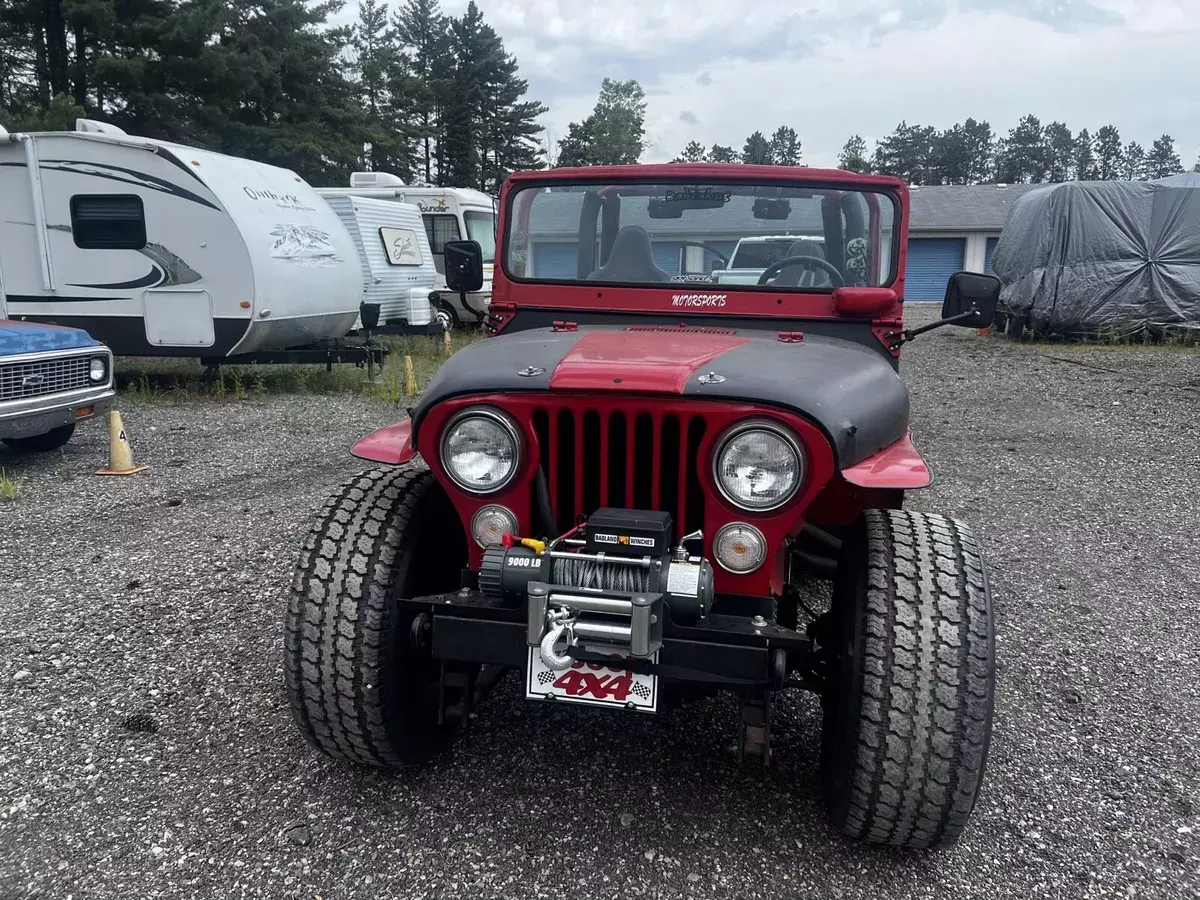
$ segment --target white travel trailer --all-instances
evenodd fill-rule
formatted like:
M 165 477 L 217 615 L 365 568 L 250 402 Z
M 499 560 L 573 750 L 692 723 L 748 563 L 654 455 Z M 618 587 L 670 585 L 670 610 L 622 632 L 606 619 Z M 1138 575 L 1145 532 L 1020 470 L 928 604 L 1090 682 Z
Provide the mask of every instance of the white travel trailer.
M 491 295 L 491 279 L 495 254 L 495 200 L 486 193 L 474 189 L 442 187 L 421 184 L 409 186 L 395 174 L 377 172 L 352 172 L 350 188 L 318 188 L 317 193 L 325 197 L 350 196 L 379 199 L 415 205 L 421 211 L 427 237 L 433 252 L 437 275 L 435 310 L 443 325 L 449 327 L 462 323 L 476 323 L 480 314 L 487 313 Z M 466 296 L 470 309 L 464 308 L 458 294 L 448 291 L 444 275 L 444 244 L 456 240 L 474 240 L 480 243 L 483 253 L 485 282 L 480 291 Z
M 413 205 L 359 197 L 342 196 L 324 198 L 349 232 L 358 253 L 362 270 L 363 302 L 380 306 L 379 324 L 385 329 L 419 330 L 433 321 L 432 297 L 437 275 L 431 250 L 419 210 Z M 355 330 L 361 328 L 361 322 L 355 322 Z
M 292 171 L 175 144 L 130 136 L 112 126 L 79 119 L 76 132 L 12 134 L 0 130 L 0 278 L 11 318 L 80 327 L 112 348 L 115 355 L 193 356 L 218 360 L 343 338 L 355 325 L 364 291 L 360 258 L 353 239 L 329 205 Z

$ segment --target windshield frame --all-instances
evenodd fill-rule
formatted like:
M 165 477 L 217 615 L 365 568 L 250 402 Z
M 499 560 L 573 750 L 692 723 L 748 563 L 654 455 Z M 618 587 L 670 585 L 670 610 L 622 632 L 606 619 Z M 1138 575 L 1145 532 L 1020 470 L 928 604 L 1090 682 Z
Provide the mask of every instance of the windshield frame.
M 893 289 L 901 279 L 900 264 L 902 237 L 906 236 L 907 212 L 906 189 L 894 179 L 832 170 L 819 170 L 804 178 L 782 176 L 765 167 L 721 166 L 697 166 L 696 173 L 678 174 L 674 172 L 603 174 L 604 166 L 594 170 L 549 170 L 514 179 L 505 186 L 501 207 L 504 215 L 496 220 L 503 233 L 498 249 L 498 268 L 510 283 L 534 287 L 551 286 L 572 288 L 595 293 L 597 288 L 660 292 L 687 290 L 769 294 L 795 297 L 830 296 L 835 289 L 829 286 L 807 287 L 705 282 L 620 282 L 528 277 L 515 274 L 510 267 L 510 246 L 517 227 L 518 203 L 524 193 L 568 185 L 598 191 L 608 187 L 631 185 L 660 186 L 677 185 L 732 186 L 851 192 L 880 195 L 891 201 L 892 208 L 888 279 L 869 289 Z M 884 204 L 880 203 L 879 228 L 882 235 L 887 221 Z

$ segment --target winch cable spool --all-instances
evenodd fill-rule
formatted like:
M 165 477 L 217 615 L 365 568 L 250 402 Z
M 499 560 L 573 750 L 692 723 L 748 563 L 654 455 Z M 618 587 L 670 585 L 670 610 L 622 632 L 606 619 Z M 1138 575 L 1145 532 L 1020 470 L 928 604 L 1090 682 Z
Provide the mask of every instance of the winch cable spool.
M 557 558 L 552 561 L 551 570 L 553 582 L 560 585 L 571 585 L 579 588 L 617 591 L 627 593 L 644 592 L 650 590 L 650 569 L 622 564 L 605 564 L 589 558 L 570 559 L 566 558 Z

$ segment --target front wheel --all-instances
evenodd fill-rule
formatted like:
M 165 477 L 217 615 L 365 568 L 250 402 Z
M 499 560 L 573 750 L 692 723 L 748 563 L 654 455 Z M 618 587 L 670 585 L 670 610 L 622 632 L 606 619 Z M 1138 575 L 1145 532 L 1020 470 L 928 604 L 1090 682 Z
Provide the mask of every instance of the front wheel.
M 2 441 L 16 453 L 34 453 L 47 452 L 58 449 L 66 444 L 74 434 L 76 427 L 75 423 L 69 423 L 42 434 L 19 438 L 6 438 Z
M 400 768 L 424 762 L 453 736 L 451 726 L 439 723 L 439 669 L 422 646 L 415 613 L 403 611 L 397 599 L 457 589 L 460 570 L 466 561 L 465 539 L 449 499 L 422 462 L 394 468 L 367 472 L 347 482 L 325 505 L 302 548 L 285 621 L 285 682 L 294 719 L 307 741 L 329 756 L 376 767 Z
M 922 848 L 954 844 L 967 823 L 981 787 L 990 739 L 994 698 L 994 619 L 987 577 L 978 546 L 969 528 L 953 519 L 898 510 L 867 510 L 843 546 L 834 590 L 831 682 L 823 698 L 825 717 L 822 750 L 822 767 L 832 820 L 846 835 L 872 843 Z

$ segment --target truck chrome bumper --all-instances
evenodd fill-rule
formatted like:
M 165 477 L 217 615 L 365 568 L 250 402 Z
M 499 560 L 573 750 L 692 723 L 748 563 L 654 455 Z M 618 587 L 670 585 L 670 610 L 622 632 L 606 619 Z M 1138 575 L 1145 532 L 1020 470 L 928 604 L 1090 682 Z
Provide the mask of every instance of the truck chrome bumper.
M 44 434 L 56 428 L 92 417 L 107 411 L 111 406 L 116 392 L 110 383 L 99 387 L 8 402 L 0 405 L 0 439 L 23 438 Z

